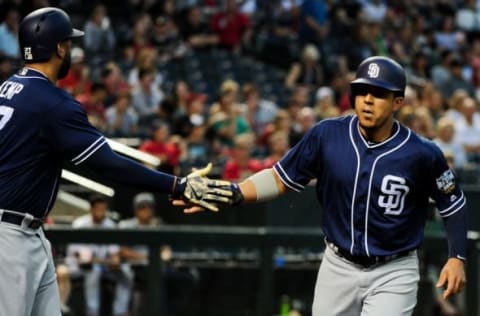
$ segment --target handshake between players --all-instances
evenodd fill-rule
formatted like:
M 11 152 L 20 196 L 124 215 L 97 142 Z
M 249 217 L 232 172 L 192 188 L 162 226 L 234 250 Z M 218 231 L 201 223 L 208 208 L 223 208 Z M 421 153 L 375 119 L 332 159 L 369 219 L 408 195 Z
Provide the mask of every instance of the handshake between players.
M 172 194 L 172 205 L 187 207 L 184 210 L 185 213 L 192 213 L 205 210 L 205 209 L 216 212 L 219 211 L 219 207 L 222 206 L 236 205 L 242 203 L 243 197 L 236 183 L 232 183 L 228 181 L 212 179 L 206 177 L 210 172 L 212 168 L 212 164 L 210 163 L 205 167 L 194 171 L 185 177 L 178 180 L 177 186 L 182 186 L 182 188 L 175 190 L 177 192 L 184 192 L 180 195 L 176 194 Z

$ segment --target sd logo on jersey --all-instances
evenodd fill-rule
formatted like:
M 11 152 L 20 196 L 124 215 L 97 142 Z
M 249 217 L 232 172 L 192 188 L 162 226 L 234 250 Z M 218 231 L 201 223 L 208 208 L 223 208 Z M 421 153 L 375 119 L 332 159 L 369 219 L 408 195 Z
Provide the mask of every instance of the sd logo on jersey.
M 443 193 L 448 194 L 452 192 L 455 188 L 455 181 L 454 176 L 451 170 L 446 170 L 445 172 L 440 175 L 440 177 L 436 178 L 436 180 L 437 188 L 443 192 Z

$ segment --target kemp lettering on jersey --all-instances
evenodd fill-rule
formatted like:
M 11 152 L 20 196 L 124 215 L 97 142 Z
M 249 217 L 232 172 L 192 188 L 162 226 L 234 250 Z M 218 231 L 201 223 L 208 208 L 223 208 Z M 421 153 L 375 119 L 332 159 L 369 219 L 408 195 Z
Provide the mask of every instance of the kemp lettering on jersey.
M 459 211 L 465 204 L 464 194 L 455 183 L 454 175 L 449 169 L 441 150 L 432 142 L 420 137 L 410 130 L 395 122 L 395 132 L 390 138 L 380 144 L 369 144 L 360 133 L 356 116 L 349 116 L 322 121 L 314 126 L 297 145 L 292 148 L 283 159 L 275 165 L 274 169 L 288 188 L 297 191 L 302 190 L 312 178 L 317 178 L 316 190 L 324 212 L 322 227 L 327 238 L 338 246 L 356 255 L 388 255 L 417 248 L 423 240 L 423 231 L 430 197 L 435 201 L 441 216 L 447 217 Z
M 78 164 L 84 161 L 106 142 L 102 135 L 90 125 L 80 104 L 64 91 L 58 88 L 53 84 L 41 73 L 32 69 L 24 68 L 0 85 L 0 208 L 23 212 L 28 212 L 39 218 L 45 217 L 53 205 L 58 188 L 58 183 L 64 159 L 68 159 Z

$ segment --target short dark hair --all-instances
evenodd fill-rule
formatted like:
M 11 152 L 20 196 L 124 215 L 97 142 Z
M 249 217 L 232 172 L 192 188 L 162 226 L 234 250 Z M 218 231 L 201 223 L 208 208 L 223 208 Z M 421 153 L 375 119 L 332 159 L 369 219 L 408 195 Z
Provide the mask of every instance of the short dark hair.
M 108 203 L 106 198 L 102 195 L 98 194 L 92 194 L 89 199 L 90 207 L 92 207 L 99 203 Z

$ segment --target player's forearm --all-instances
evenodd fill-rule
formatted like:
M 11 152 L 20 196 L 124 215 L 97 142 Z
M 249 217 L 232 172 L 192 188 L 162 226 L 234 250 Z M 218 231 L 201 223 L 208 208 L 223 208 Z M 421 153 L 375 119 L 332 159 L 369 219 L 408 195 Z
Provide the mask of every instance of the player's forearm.
M 242 194 L 245 202 L 266 201 L 274 198 L 286 192 L 286 188 L 283 183 L 277 175 L 273 170 L 274 169 L 269 168 L 256 173 L 256 174 L 246 179 L 246 180 L 239 184 L 239 187 Z
M 467 214 L 466 209 L 464 206 L 462 209 L 448 217 L 444 218 L 445 227 L 447 235 L 448 241 L 448 253 L 450 257 L 458 258 L 464 260 L 466 257 L 467 233 Z
M 177 178 L 172 175 L 152 170 L 132 160 L 123 157 L 113 152 L 108 145 L 104 145 L 87 160 L 87 165 L 106 178 L 112 181 L 131 186 L 135 186 L 137 189 L 165 193 L 172 193 L 176 186 Z

